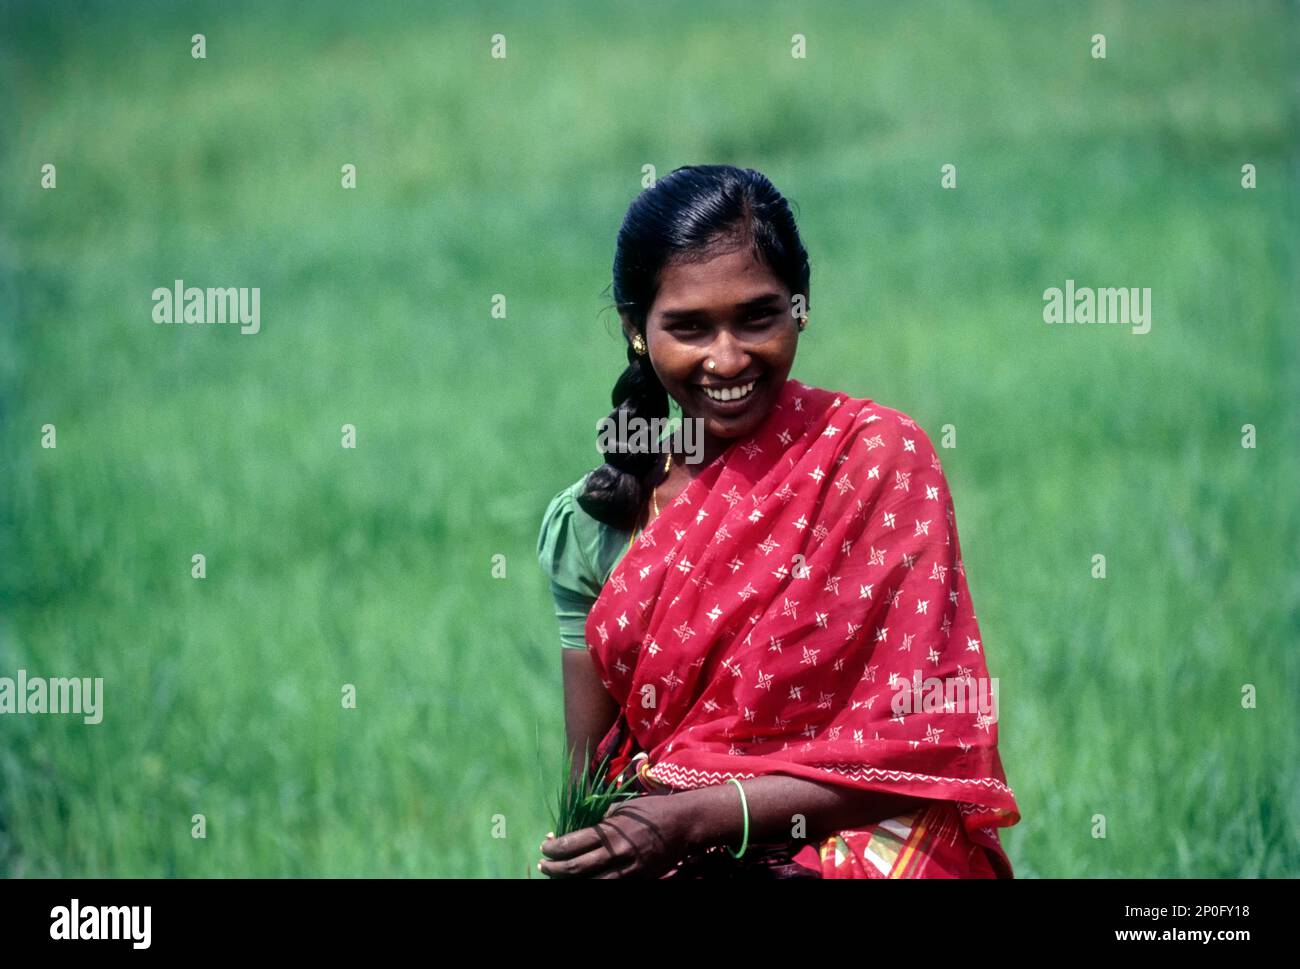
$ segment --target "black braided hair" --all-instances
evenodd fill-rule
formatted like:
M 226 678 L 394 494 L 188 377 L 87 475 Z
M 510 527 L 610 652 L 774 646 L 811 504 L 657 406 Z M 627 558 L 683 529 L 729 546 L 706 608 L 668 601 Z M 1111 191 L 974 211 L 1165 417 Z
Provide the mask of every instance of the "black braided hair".
M 619 424 L 619 410 L 625 411 L 627 418 L 667 418 L 669 411 L 668 396 L 651 365 L 648 354 L 639 355 L 628 345 L 629 363 L 616 382 L 612 395 L 613 410 L 609 416 L 615 444 L 613 450 L 602 447 L 605 462 L 591 473 L 578 500 L 580 506 L 592 516 L 622 530 L 630 531 L 635 525 L 648 495 L 647 483 L 651 473 L 663 460 L 662 454 L 649 450 L 629 451 L 623 438 L 616 433 L 620 427 L 635 426 Z

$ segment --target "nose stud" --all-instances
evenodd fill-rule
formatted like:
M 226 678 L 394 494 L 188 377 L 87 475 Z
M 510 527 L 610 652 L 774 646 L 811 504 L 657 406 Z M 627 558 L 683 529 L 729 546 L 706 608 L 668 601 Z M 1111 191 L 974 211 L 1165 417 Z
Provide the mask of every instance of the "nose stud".
M 708 369 L 712 370 L 716 368 L 716 364 L 713 360 L 709 360 L 706 365 Z

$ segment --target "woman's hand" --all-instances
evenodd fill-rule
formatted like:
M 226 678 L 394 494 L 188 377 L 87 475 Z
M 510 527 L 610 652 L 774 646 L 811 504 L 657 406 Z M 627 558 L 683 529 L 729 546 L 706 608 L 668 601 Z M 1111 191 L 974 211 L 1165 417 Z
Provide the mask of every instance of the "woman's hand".
M 608 811 L 603 820 L 594 826 L 544 841 L 540 849 L 546 857 L 538 864 L 541 871 L 552 878 L 659 878 L 677 864 L 688 852 L 689 816 L 682 808 L 686 800 L 676 795 L 643 795 L 620 803 Z

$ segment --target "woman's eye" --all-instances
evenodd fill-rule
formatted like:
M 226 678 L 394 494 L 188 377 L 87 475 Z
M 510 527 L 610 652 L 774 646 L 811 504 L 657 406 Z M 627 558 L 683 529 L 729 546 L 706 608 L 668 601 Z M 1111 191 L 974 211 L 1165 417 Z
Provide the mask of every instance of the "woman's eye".
M 756 326 L 767 326 L 776 318 L 777 313 L 770 311 L 760 311 L 749 317 L 749 322 Z

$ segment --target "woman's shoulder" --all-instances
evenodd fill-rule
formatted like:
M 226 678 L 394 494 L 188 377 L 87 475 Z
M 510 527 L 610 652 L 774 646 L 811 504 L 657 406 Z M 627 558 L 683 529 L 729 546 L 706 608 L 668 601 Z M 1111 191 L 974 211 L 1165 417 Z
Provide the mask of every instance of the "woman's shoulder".
M 854 415 L 850 422 L 850 430 L 854 436 L 863 438 L 864 446 L 858 453 L 865 451 L 874 461 L 897 467 L 928 466 L 937 471 L 941 470 L 937 454 L 929 435 L 918 422 L 902 409 L 890 406 L 868 396 L 855 397 L 845 392 L 826 390 L 835 398 L 831 404 L 837 408 L 848 407 Z
M 593 597 L 599 594 L 609 567 L 610 550 L 616 550 L 628 535 L 594 518 L 584 510 L 578 500 L 591 472 L 587 472 L 576 481 L 556 493 L 549 503 L 542 517 L 537 546 L 538 563 L 550 577 L 554 585 L 566 590 Z
M 884 422 L 881 428 L 897 425 L 907 429 L 917 429 L 917 424 L 909 415 L 899 409 L 891 407 L 869 396 L 856 396 L 849 392 L 809 384 L 790 377 L 791 396 L 795 398 L 813 396 L 819 400 L 822 408 L 837 410 L 844 409 L 855 415 L 850 422 L 855 425 L 868 425 Z M 796 403 L 796 409 L 803 409 L 802 403 Z M 819 408 L 814 404 L 814 410 Z

